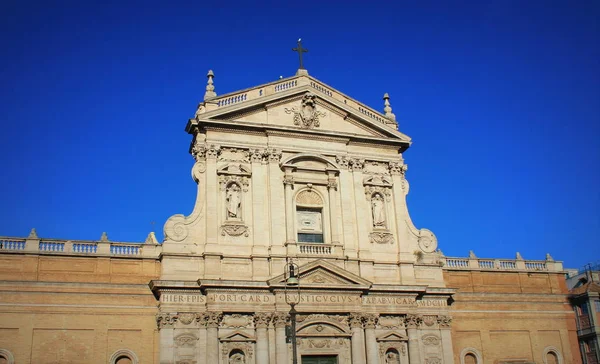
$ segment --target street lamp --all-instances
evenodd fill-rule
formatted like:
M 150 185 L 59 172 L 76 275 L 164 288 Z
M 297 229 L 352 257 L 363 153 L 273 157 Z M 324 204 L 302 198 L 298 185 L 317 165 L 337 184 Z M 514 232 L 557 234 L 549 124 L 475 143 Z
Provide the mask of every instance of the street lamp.
M 290 259 L 286 264 L 284 276 L 285 280 L 285 302 L 291 306 L 290 313 L 291 329 L 289 335 L 291 338 L 293 360 L 293 364 L 297 364 L 296 326 L 296 316 L 297 312 L 295 307 L 300 301 L 299 266 Z

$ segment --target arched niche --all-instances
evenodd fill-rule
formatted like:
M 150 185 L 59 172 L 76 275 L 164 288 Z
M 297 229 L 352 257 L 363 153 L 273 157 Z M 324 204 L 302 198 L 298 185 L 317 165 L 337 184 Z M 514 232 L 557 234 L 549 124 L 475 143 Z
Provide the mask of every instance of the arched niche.
M 121 349 L 114 352 L 111 356 L 109 362 L 111 364 L 139 364 L 139 360 L 136 354 L 132 351 L 128 349 Z

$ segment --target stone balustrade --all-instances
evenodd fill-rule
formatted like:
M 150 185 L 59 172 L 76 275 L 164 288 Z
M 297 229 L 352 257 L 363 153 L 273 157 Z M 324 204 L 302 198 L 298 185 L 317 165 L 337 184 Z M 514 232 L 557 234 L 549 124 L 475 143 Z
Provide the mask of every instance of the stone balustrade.
M 328 96 L 356 110 L 363 115 L 380 123 L 387 125 L 396 125 L 394 121 L 388 119 L 378 111 L 354 100 L 347 96 L 338 92 L 324 84 L 312 79 L 308 79 L 296 76 L 274 82 L 255 88 L 243 90 L 235 93 L 226 94 L 213 99 L 208 103 L 207 107 L 209 111 L 219 108 L 230 106 L 263 97 L 290 90 L 300 86 L 308 85 L 317 92 Z
M 95 241 L 44 239 L 39 239 L 8 237 L 0 237 L 0 253 L 6 252 L 36 254 L 84 255 L 95 256 L 120 256 L 125 257 L 158 258 L 163 246 L 155 244 L 113 242 L 109 241 Z
M 319 243 L 317 244 L 310 244 L 302 243 L 298 245 L 298 249 L 300 254 L 305 255 L 315 255 L 322 256 L 333 255 L 334 251 L 334 245 L 324 244 Z
M 562 262 L 550 259 L 544 260 L 502 259 L 491 259 L 472 257 L 441 257 L 440 261 L 443 265 L 443 268 L 447 270 L 472 270 L 517 271 L 533 271 L 556 272 L 563 272 L 563 267 Z

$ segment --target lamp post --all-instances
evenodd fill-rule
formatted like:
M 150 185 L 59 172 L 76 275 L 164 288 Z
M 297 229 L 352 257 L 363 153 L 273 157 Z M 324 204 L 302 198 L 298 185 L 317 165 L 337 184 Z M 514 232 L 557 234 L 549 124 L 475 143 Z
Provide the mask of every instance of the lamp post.
M 299 266 L 291 260 L 286 262 L 285 275 L 285 300 L 287 304 L 289 304 L 291 308 L 289 314 L 290 314 L 291 328 L 290 333 L 292 348 L 292 360 L 293 364 L 298 364 L 297 357 L 296 330 L 296 316 L 297 312 L 295 307 L 300 301 Z

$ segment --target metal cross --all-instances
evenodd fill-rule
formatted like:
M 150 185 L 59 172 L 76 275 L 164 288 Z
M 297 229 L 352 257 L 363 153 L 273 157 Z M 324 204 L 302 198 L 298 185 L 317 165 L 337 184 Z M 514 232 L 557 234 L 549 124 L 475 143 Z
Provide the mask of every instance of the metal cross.
M 302 53 L 304 53 L 308 52 L 308 50 L 304 48 L 302 48 L 301 39 L 298 39 L 298 47 L 292 49 L 293 51 L 298 52 L 299 56 L 299 62 L 300 64 L 299 69 L 304 69 L 303 64 L 302 57 Z

